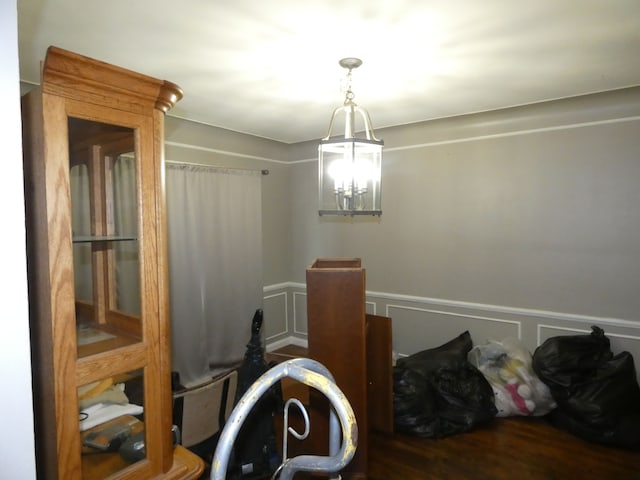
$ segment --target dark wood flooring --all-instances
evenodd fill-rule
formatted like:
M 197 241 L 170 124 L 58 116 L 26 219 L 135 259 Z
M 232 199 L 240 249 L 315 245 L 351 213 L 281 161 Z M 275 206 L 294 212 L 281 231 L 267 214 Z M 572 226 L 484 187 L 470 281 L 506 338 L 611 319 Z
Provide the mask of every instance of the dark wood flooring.
M 372 433 L 370 441 L 369 480 L 532 480 L 640 480 L 640 450 L 631 451 L 592 444 L 554 427 L 543 418 L 510 417 L 495 419 L 488 425 L 468 433 L 455 435 L 442 439 L 425 439 L 396 434 L 391 436 Z
M 544 418 L 523 417 L 495 418 L 490 423 L 471 432 L 440 439 L 427 439 L 399 434 L 387 435 L 372 433 L 370 437 L 369 464 L 369 480 L 616 480 L 640 480 L 640 449 L 627 450 L 590 443 L 553 426 Z M 266 356 L 267 361 L 274 360 L 281 361 L 287 358 L 306 355 L 306 350 L 300 347 L 290 346 Z M 296 479 L 304 477 L 296 474 Z

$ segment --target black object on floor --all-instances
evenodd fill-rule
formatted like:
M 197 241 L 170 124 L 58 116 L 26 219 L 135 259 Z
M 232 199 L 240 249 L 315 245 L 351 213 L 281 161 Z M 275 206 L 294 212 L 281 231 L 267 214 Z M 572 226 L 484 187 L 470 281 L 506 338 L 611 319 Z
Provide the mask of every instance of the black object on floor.
M 551 337 L 536 349 L 533 355 L 533 368 L 543 382 L 547 384 L 558 406 L 549 416 L 553 424 L 588 441 L 614 446 L 629 448 L 640 446 L 640 392 L 633 357 L 629 352 L 624 351 L 614 355 L 610 348 L 610 342 L 601 328 L 593 325 L 591 335 L 572 335 Z
M 269 478 L 280 464 L 280 460 L 275 441 L 274 415 L 282 403 L 281 393 L 277 388 L 273 388 L 260 398 L 251 411 L 240 430 L 236 439 L 229 462 L 228 474 L 230 479 L 248 479 Z M 261 340 L 260 333 L 263 321 L 263 309 L 257 309 L 254 315 L 251 328 L 251 338 L 247 346 L 243 362 L 238 371 L 238 383 L 235 402 L 236 404 L 256 380 L 269 369 L 264 357 L 264 351 Z
M 398 360 L 393 372 L 394 425 L 397 432 L 428 438 L 440 438 L 459 433 L 467 432 L 479 425 L 492 420 L 497 412 L 492 388 L 482 373 L 467 360 L 467 355 L 473 345 L 470 335 L 467 331 L 439 347 L 418 352 L 408 357 Z

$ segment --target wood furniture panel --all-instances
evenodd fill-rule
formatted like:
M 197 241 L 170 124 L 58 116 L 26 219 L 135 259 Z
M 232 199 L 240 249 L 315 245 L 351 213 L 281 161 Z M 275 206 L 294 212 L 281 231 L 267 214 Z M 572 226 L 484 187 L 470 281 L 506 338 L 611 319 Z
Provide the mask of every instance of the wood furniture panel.
M 54 47 L 49 48 L 43 65 L 41 85 L 23 97 L 24 162 L 27 223 L 27 250 L 34 392 L 36 462 L 39 477 L 64 480 L 103 478 L 141 479 L 146 478 L 198 478 L 204 467 L 202 461 L 183 448 L 174 448 L 171 430 L 170 346 L 163 174 L 164 114 L 183 96 L 178 86 Z M 79 424 L 80 388 L 111 383 L 114 378 L 139 376 L 142 382 L 146 459 L 109 468 L 109 454 L 89 460 L 82 456 L 82 437 Z M 133 201 L 122 208 L 132 214 L 133 230 L 123 236 L 116 190 L 122 186 L 114 173 L 120 160 L 131 165 Z M 86 169 L 87 197 L 72 195 L 72 168 Z M 88 220 L 86 231 L 75 232 L 77 214 Z M 88 330 L 98 335 L 89 345 L 79 341 Z M 133 265 L 132 275 L 121 274 L 126 259 Z M 122 298 L 133 291 L 133 307 L 124 304 Z M 127 242 L 126 255 L 121 253 L 123 242 Z
M 392 325 L 391 318 L 377 315 L 366 314 L 366 338 L 367 388 L 367 407 L 370 430 L 393 435 L 394 429 L 393 406 L 392 347 Z
M 316 259 L 306 272 L 307 292 L 308 350 L 309 357 L 325 365 L 332 373 L 339 388 L 344 392 L 354 411 L 358 428 L 358 444 L 355 456 L 342 474 L 344 478 L 352 479 L 367 478 L 369 431 L 373 425 L 388 432 L 393 430 L 391 394 L 391 320 L 373 316 L 368 327 L 365 305 L 365 272 L 358 258 Z M 328 419 L 326 401 L 319 393 L 312 391 L 310 397 L 312 425 L 316 432 L 313 440 L 315 452 L 323 454 L 328 453 Z M 379 396 L 382 401 L 372 401 L 370 395 Z

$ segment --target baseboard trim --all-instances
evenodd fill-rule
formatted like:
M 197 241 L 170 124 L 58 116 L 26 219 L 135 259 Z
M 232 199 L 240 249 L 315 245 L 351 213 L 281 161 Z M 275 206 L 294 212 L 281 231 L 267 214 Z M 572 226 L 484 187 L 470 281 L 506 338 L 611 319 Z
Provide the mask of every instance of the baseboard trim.
M 297 337 L 290 336 L 285 338 L 275 341 L 268 343 L 267 342 L 266 349 L 267 352 L 271 352 L 280 348 L 284 347 L 288 345 L 294 345 L 306 348 L 308 348 L 308 342 L 306 339 L 302 339 Z

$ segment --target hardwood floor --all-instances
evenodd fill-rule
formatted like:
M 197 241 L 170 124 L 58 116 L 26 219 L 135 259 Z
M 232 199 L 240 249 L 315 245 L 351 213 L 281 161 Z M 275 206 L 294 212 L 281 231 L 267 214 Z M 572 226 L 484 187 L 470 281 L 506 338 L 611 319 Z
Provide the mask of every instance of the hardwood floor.
M 553 480 L 558 479 L 593 480 L 640 480 L 640 448 L 634 451 L 612 448 L 586 442 L 549 424 L 545 419 L 535 418 L 512 417 L 507 419 L 497 418 L 485 427 L 467 433 L 436 440 L 419 438 L 396 434 L 392 436 L 372 434 L 370 446 L 369 469 L 369 480 L 454 480 Z

